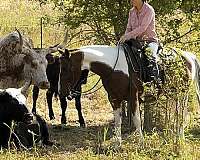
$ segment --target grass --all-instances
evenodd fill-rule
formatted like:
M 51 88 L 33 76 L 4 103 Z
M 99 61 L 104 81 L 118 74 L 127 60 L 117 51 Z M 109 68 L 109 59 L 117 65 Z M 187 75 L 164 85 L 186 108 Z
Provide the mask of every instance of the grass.
M 113 124 L 113 118 L 112 109 L 105 97 L 102 101 L 99 98 L 104 90 L 102 89 L 91 95 L 83 97 L 82 100 L 83 112 L 87 126 L 86 128 L 80 128 L 77 121 L 78 119 L 77 112 L 74 106 L 74 101 L 68 102 L 68 106 L 67 113 L 68 123 L 65 128 L 60 128 L 60 111 L 59 102 L 53 101 L 54 110 L 56 118 L 54 125 L 49 121 L 47 105 L 45 99 L 45 91 L 41 91 L 38 101 L 38 113 L 46 119 L 48 124 L 51 137 L 52 140 L 59 144 L 52 147 L 46 147 L 38 145 L 33 149 L 29 151 L 19 151 L 13 150 L 0 152 L 0 159 L 10 160 L 15 159 L 46 160 L 53 159 L 57 160 L 64 159 L 71 159 L 75 160 L 82 159 L 109 159 L 107 160 L 116 159 L 140 159 L 144 160 L 153 159 L 187 159 L 191 160 L 200 158 L 200 145 L 199 126 L 197 123 L 196 127 L 190 129 L 186 134 L 186 140 L 182 142 L 179 152 L 175 152 L 173 140 L 170 140 L 166 137 L 155 132 L 151 135 L 144 134 L 145 138 L 143 147 L 142 148 L 137 138 L 134 134 L 130 134 L 123 132 L 123 141 L 121 149 L 117 151 L 111 148 L 111 140 Z M 28 105 L 31 109 L 32 103 L 31 92 L 28 98 Z
M 45 91 L 40 91 L 40 95 L 37 104 L 37 110 L 40 115 L 45 118 L 48 124 L 51 138 L 51 140 L 55 141 L 58 145 L 51 147 L 38 146 L 29 151 L 15 151 L 17 150 L 0 151 L 0 160 L 19 160 L 23 159 L 32 160 L 64 160 L 69 159 L 78 160 L 87 159 L 91 160 L 102 159 L 115 160 L 126 159 L 147 160 L 151 159 L 158 160 L 168 159 L 191 160 L 200 159 L 200 125 L 195 121 L 190 122 L 196 124 L 187 131 L 185 141 L 181 142 L 181 147 L 178 152 L 174 152 L 176 147 L 172 139 L 156 132 L 151 135 L 144 134 L 145 138 L 143 148 L 138 141 L 137 135 L 125 133 L 126 126 L 123 127 L 123 141 L 121 149 L 117 151 L 111 148 L 111 140 L 113 124 L 113 116 L 112 109 L 108 101 L 106 91 L 102 88 L 93 94 L 83 96 L 82 98 L 83 114 L 85 118 L 87 127 L 83 129 L 79 127 L 77 111 L 74 106 L 74 101 L 68 102 L 67 117 L 67 126 L 64 128 L 59 127 L 61 115 L 60 115 L 61 111 L 59 101 L 53 101 L 53 107 L 56 119 L 53 123 L 49 121 L 47 104 L 45 97 Z M 0 36 L 4 35 L 12 31 L 17 27 L 26 35 L 32 37 L 35 46 L 40 46 L 40 18 L 45 15 L 56 16 L 57 13 L 48 6 L 39 7 L 35 1 L 25 0 L 0 0 L 0 21 L 1 25 L 0 30 Z M 43 29 L 43 40 L 44 46 L 57 43 L 62 40 L 64 29 L 62 26 L 50 25 L 46 25 Z M 88 84 L 83 88 L 86 90 L 93 86 L 98 78 L 89 78 Z M 30 91 L 28 99 L 28 105 L 31 110 L 32 98 Z

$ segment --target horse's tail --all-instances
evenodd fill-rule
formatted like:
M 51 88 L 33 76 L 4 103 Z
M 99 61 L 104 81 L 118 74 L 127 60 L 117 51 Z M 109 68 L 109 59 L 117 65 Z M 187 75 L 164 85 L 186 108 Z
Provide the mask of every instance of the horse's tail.
M 197 58 L 194 59 L 195 69 L 194 80 L 196 91 L 198 102 L 200 106 L 200 63 Z
M 200 105 L 200 63 L 195 55 L 189 52 L 182 52 L 182 55 L 186 60 L 187 61 L 190 63 L 191 67 L 190 69 L 189 67 L 189 69 L 191 73 L 191 78 L 193 81 L 195 86 L 196 92 L 197 97 L 199 105 Z

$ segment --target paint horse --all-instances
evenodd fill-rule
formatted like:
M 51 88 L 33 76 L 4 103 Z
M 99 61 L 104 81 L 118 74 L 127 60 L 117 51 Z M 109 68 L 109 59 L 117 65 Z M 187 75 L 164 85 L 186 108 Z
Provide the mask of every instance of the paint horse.
M 130 98 L 132 99 L 132 103 L 131 108 L 133 117 L 132 120 L 137 132 L 141 138 L 142 141 L 143 137 L 141 126 L 141 122 L 139 108 L 139 99 L 143 92 L 143 85 L 138 72 L 134 72 L 131 77 L 132 79 L 131 84 L 132 82 L 131 89 L 129 82 L 129 75 L 128 66 L 125 55 L 124 50 L 120 45 L 114 47 L 103 45 L 92 45 L 90 46 L 85 46 L 76 51 L 70 55 L 69 53 L 63 55 L 60 59 L 61 65 L 60 75 L 59 94 L 63 96 L 69 96 L 72 89 L 73 90 L 75 85 L 76 85 L 81 73 L 81 70 L 87 69 L 93 72 L 101 77 L 103 86 L 107 92 L 109 100 L 114 112 L 114 125 L 115 129 L 114 140 L 118 143 L 115 143 L 121 145 L 121 125 L 122 121 L 121 112 L 122 112 L 121 105 L 124 100 L 126 101 Z M 132 97 L 129 97 L 130 90 L 132 93 Z M 197 74 L 194 76 L 199 77 Z

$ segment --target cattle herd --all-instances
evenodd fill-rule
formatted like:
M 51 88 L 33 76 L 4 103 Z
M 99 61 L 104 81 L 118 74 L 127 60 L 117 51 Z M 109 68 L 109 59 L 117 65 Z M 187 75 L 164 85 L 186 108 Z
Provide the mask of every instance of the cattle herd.
M 14 145 L 18 149 L 27 149 L 33 147 L 34 144 L 40 141 L 45 145 L 50 145 L 51 147 L 54 143 L 49 140 L 49 134 L 47 125 L 44 119 L 36 113 L 36 102 L 38 97 L 39 89 L 48 89 L 46 95 L 49 111 L 49 116 L 50 120 L 55 119 L 54 113 L 52 107 L 52 95 L 59 96 L 62 111 L 61 122 L 62 124 L 66 124 L 66 118 L 65 113 L 67 106 L 67 102 L 65 97 L 60 97 L 58 94 L 58 87 L 60 67 L 59 56 L 54 56 L 51 54 L 58 51 L 66 41 L 66 36 L 63 43 L 47 48 L 42 49 L 33 47 L 32 42 L 17 30 L 0 39 L 0 148 L 9 148 Z M 79 117 L 80 126 L 85 127 L 85 122 L 81 110 L 80 93 L 75 98 L 75 103 Z M 33 104 L 32 113 L 28 108 L 26 103 L 27 91 L 31 84 L 34 85 L 33 90 Z M 85 84 L 88 73 L 88 71 L 86 70 L 80 80 Z M 81 85 L 79 85 L 77 90 L 81 91 Z

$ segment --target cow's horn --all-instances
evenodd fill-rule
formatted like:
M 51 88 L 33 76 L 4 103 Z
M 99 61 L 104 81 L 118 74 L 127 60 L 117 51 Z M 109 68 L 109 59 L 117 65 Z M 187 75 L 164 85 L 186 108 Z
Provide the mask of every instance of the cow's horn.
M 21 49 L 23 45 L 23 39 L 21 34 L 17 28 L 16 30 L 19 35 L 19 40 L 20 44 L 19 42 Z
M 67 44 L 68 36 L 68 29 L 65 33 L 64 41 L 58 46 L 61 48 L 65 48 L 63 47 Z
M 65 49 L 65 45 L 67 44 L 68 34 L 68 29 L 65 34 L 64 41 L 59 44 L 52 46 L 54 47 L 49 47 L 48 49 L 48 53 L 52 53 L 57 52 L 59 48 L 61 49 Z

